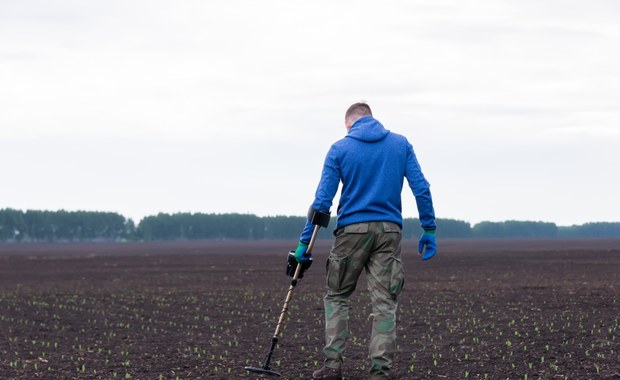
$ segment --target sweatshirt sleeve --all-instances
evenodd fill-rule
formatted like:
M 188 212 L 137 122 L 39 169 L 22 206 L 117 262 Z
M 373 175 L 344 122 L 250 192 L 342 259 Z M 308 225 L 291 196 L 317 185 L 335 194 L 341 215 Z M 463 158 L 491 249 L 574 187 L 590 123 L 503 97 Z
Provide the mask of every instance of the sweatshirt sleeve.
M 417 207 L 422 228 L 426 230 L 436 230 L 435 216 L 430 188 L 430 185 L 424 176 L 417 160 L 411 144 L 407 142 L 407 154 L 406 171 L 405 175 L 409 185 L 415 197 Z
M 333 199 L 338 189 L 340 181 L 340 171 L 337 156 L 336 148 L 333 145 L 328 152 L 325 159 L 320 180 L 315 194 L 315 198 L 311 206 L 314 209 L 323 212 L 329 213 L 332 205 Z M 308 219 L 299 240 L 304 243 L 309 243 L 314 227 Z

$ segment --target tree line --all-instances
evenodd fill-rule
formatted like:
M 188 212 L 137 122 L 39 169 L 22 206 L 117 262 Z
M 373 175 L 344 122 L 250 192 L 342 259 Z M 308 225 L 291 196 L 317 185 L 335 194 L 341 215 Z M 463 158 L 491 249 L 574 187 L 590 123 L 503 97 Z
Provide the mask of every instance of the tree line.
M 0 242 L 63 242 L 86 241 L 116 241 L 130 239 L 134 237 L 136 229 L 133 221 L 128 219 L 117 213 L 105 212 L 75 211 L 71 212 L 63 210 L 57 211 L 51 211 L 29 210 L 25 211 L 10 209 L 1 209 L 0 214 Z
M 136 225 L 133 220 L 112 212 L 74 211 L 53 211 L 0 209 L 0 242 L 8 243 L 27 242 L 77 242 L 191 240 L 290 240 L 297 239 L 306 221 L 306 217 L 298 216 L 270 216 L 260 217 L 252 214 L 162 213 L 145 217 Z M 474 225 L 464 221 L 452 219 L 437 219 L 437 237 L 446 238 L 574 238 L 620 237 L 620 222 L 600 222 L 564 227 L 549 222 L 527 221 L 480 222 Z M 416 239 L 422 232 L 417 218 L 406 218 L 403 224 L 403 238 L 408 239 Z M 330 238 L 335 225 L 335 216 L 327 229 L 321 229 L 318 238 L 323 239 Z

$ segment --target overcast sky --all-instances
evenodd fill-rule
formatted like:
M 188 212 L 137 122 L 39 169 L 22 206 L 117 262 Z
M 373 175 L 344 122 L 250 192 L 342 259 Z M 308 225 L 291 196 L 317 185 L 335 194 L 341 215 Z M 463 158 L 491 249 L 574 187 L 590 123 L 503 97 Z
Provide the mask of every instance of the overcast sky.
M 365 99 L 386 128 L 409 137 L 431 186 L 437 217 L 471 221 L 537 220 L 567 225 L 598 221 L 620 221 L 620 4 L 615 0 L 547 0 L 293 1 L 289 0 L 239 1 L 224 0 L 166 1 L 0 0 L 0 208 L 111 211 L 139 220 L 159 212 L 250 213 L 260 215 L 304 215 L 313 198 L 325 154 L 333 142 L 345 136 L 344 112 L 350 104 Z M 404 217 L 417 217 L 413 196 L 407 187 L 403 193 Z

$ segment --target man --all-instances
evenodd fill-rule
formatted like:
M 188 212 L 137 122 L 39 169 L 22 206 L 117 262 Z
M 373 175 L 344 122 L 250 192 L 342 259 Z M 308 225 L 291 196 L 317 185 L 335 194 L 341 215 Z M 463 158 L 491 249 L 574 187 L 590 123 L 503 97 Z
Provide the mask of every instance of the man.
M 435 234 L 436 224 L 429 185 L 422 173 L 411 144 L 402 136 L 385 129 L 381 123 L 373 118 L 370 107 L 364 103 L 354 103 L 345 113 L 346 137 L 333 144 L 326 156 L 321 177 L 311 210 L 329 212 L 340 182 L 342 187 L 337 215 L 336 237 L 327 262 L 327 293 L 324 299 L 326 344 L 324 348 L 325 359 L 324 366 L 313 373 L 313 379 L 342 379 L 343 354 L 348 336 L 348 323 L 349 299 L 356 287 L 357 281 L 362 270 L 366 270 L 373 311 L 373 320 L 369 352 L 371 360 L 370 379 L 388 379 L 395 350 L 395 328 L 397 300 L 404 283 L 404 273 L 401 258 L 401 232 L 402 226 L 401 193 L 405 177 L 414 195 L 422 227 L 424 231 L 419 243 L 419 252 L 424 254 L 421 259 L 426 260 L 434 256 L 436 251 Z M 312 255 L 305 255 L 314 226 L 308 221 L 301 235 L 295 255 L 298 262 L 308 261 Z

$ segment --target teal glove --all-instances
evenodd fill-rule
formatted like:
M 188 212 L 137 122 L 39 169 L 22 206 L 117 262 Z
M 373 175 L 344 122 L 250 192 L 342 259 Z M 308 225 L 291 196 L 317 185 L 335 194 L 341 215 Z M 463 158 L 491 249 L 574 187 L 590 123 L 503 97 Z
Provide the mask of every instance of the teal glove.
M 419 243 L 418 254 L 422 255 L 421 260 L 424 261 L 428 260 L 435 256 L 436 252 L 436 245 L 435 230 L 425 230 L 420 238 Z
M 294 255 L 297 262 L 302 264 L 307 262 L 311 260 L 312 256 L 312 254 L 307 254 L 308 244 L 304 243 L 300 241 L 297 248 L 296 249 Z

